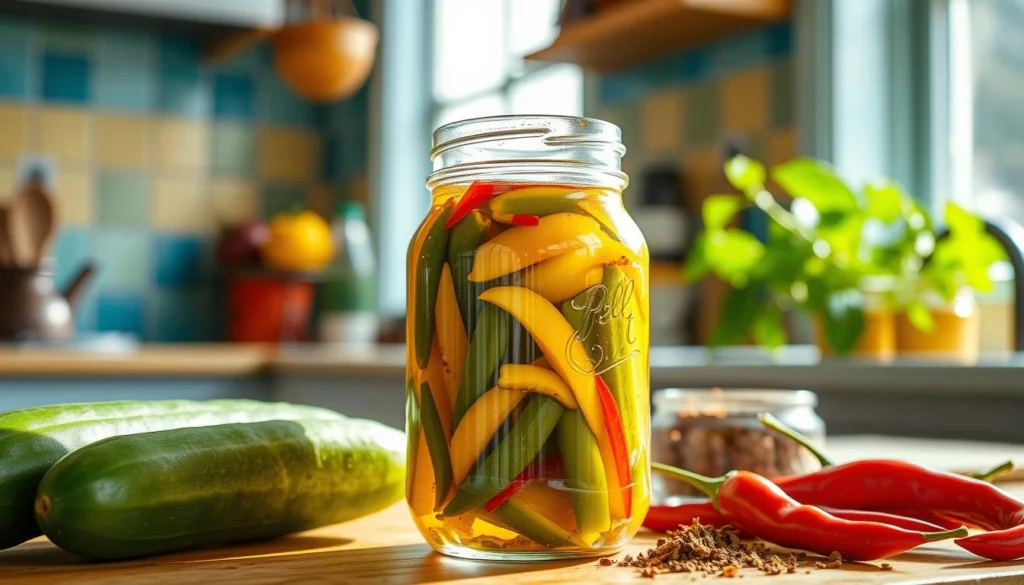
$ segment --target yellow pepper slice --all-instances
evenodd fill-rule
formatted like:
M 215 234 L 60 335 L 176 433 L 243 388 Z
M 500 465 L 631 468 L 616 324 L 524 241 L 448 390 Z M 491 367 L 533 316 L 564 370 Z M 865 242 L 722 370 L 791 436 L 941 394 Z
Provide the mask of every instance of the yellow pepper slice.
M 498 428 L 525 396 L 526 392 L 495 387 L 488 391 L 484 395 L 474 402 L 460 422 L 451 441 L 451 457 L 453 473 L 453 483 L 456 487 L 461 484 Z
M 601 282 L 603 275 L 603 268 L 599 262 L 590 262 L 588 253 L 578 251 L 560 255 L 540 263 L 526 270 L 522 280 L 522 285 L 536 292 L 553 303 L 560 303 L 574 297 L 583 291 Z
M 454 405 L 459 390 L 467 352 L 468 341 L 465 327 L 460 313 L 450 266 L 446 262 L 442 269 L 435 310 L 437 337 L 441 358 L 445 383 L 450 405 Z
M 417 389 L 423 382 L 427 382 L 432 390 L 432 396 L 437 407 L 446 438 L 450 442 L 452 434 L 452 408 L 445 382 L 444 365 L 439 343 L 435 335 L 427 367 L 421 372 L 421 376 L 417 383 Z M 419 394 L 417 390 L 417 398 L 420 399 Z M 422 405 L 422 400 L 417 402 Z
M 504 310 L 523 325 L 532 336 L 548 361 L 570 388 L 591 430 L 599 437 L 604 435 L 603 416 L 597 399 L 593 374 L 587 373 L 590 363 L 585 347 L 575 338 L 574 330 L 555 306 L 534 291 L 520 287 L 494 287 L 481 294 L 479 298 Z
M 425 437 L 421 429 L 419 434 L 413 477 L 408 498 L 410 507 L 417 518 L 432 513 L 435 505 L 435 478 Z
M 497 385 L 502 388 L 540 393 L 549 396 L 570 409 L 577 409 L 577 403 L 570 389 L 558 374 L 549 369 L 532 365 L 514 364 L 501 365 Z
M 473 282 L 485 282 L 523 269 L 568 251 L 583 248 L 597 248 L 602 242 L 599 236 L 600 227 L 594 219 L 580 214 L 568 213 L 559 213 L 540 218 L 538 226 L 514 227 L 499 234 L 481 245 L 475 254 L 473 267 L 468 279 Z
M 604 273 L 600 269 L 605 265 L 613 266 L 621 270 L 634 284 L 634 290 L 640 315 L 646 316 L 647 279 L 642 277 L 640 270 L 640 258 L 635 252 L 601 231 L 591 234 L 596 244 L 578 248 L 570 252 L 561 254 L 532 266 L 525 271 L 522 285 L 539 293 L 553 303 L 563 302 L 574 297 L 581 292 L 601 282 Z

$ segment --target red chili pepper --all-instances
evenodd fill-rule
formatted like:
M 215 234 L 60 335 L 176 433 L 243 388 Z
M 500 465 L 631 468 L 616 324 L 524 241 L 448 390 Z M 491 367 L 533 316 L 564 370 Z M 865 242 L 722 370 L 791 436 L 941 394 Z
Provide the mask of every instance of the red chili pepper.
M 530 481 L 540 478 L 565 478 L 563 462 L 559 454 L 555 453 L 549 456 L 540 463 L 533 463 L 524 468 L 522 472 L 508 484 L 506 488 L 486 503 L 485 508 L 487 512 L 493 512 L 524 487 Z
M 472 211 L 496 196 L 511 190 L 513 185 L 505 183 L 485 182 L 477 181 L 472 183 L 457 201 L 454 208 L 445 225 L 446 230 L 451 229 Z
M 973 535 L 965 538 L 960 538 L 955 541 L 957 545 L 974 554 L 991 560 L 1002 561 L 1009 561 L 1024 557 L 1024 524 L 1012 528 L 987 532 Z
M 696 519 L 702 524 L 719 528 L 731 525 L 714 507 L 710 501 L 703 501 L 671 506 L 651 506 L 643 523 L 644 527 L 655 531 L 666 532 L 677 529 L 681 525 L 689 525 Z M 908 530 L 923 532 L 939 532 L 948 528 L 911 517 L 898 515 L 884 512 L 822 508 L 830 514 L 845 520 L 882 523 Z M 951 528 L 957 530 L 958 525 Z
M 511 216 L 510 223 L 514 226 L 534 227 L 539 225 L 539 216 L 534 215 L 515 214 Z
M 754 473 L 743 471 L 733 472 L 721 478 L 713 479 L 659 464 L 654 464 L 655 469 L 687 482 L 704 491 L 724 518 L 755 536 L 780 546 L 806 550 L 824 555 L 837 551 L 847 560 L 874 560 L 896 555 L 928 542 L 967 535 L 967 529 L 963 527 L 953 531 L 933 532 L 916 532 L 881 523 L 844 520 L 836 517 L 814 506 L 804 505 L 789 496 L 770 480 Z
M 951 527 L 942 526 L 910 516 L 878 511 L 840 509 L 825 507 L 821 509 L 836 517 L 844 520 L 881 523 L 917 532 L 940 532 L 944 530 L 958 530 L 962 524 L 956 524 Z
M 672 506 L 651 506 L 643 522 L 643 526 L 649 529 L 661 532 L 665 532 L 678 529 L 680 525 L 690 525 L 696 518 L 701 524 L 721 528 L 730 524 L 723 518 L 710 501 L 703 501 Z
M 611 446 L 612 454 L 615 460 L 618 479 L 624 501 L 625 516 L 630 518 L 632 511 L 632 489 L 630 473 L 629 455 L 625 438 L 623 425 L 618 408 L 608 386 L 599 374 L 595 378 L 595 389 L 601 407 L 606 429 Z
M 896 508 L 892 509 L 886 508 L 878 511 L 885 513 L 918 520 L 938 526 L 944 529 L 954 529 L 959 527 L 965 525 L 969 528 L 979 528 L 971 523 L 960 521 L 931 510 L 921 509 L 902 509 Z
M 831 467 L 807 474 L 775 480 L 788 495 L 806 504 L 864 510 L 928 510 L 990 530 L 1011 528 L 1024 522 L 1024 502 L 989 483 L 953 473 L 934 470 L 908 462 L 888 460 L 862 460 Z

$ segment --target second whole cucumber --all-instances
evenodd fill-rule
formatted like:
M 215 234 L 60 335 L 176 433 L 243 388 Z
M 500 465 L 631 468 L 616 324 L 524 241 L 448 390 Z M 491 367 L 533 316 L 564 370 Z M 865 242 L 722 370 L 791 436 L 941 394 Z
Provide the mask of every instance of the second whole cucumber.
M 349 520 L 387 507 L 403 496 L 405 480 L 405 438 L 402 432 L 365 419 L 307 421 L 271 421 L 168 430 L 109 438 L 69 454 L 46 473 L 35 502 L 36 518 L 45 534 L 58 546 L 70 552 L 95 560 L 127 559 L 199 546 L 268 538 Z
M 219 400 L 205 401 L 167 400 L 163 401 L 124 401 L 70 404 L 36 407 L 0 413 L 0 451 L 3 455 L 3 463 L 0 467 L 0 549 L 17 545 L 41 534 L 33 514 L 33 503 L 39 483 L 49 468 L 67 453 L 108 437 L 151 431 L 237 422 L 307 419 L 344 419 L 343 415 L 326 409 L 283 403 L 271 403 L 248 400 Z

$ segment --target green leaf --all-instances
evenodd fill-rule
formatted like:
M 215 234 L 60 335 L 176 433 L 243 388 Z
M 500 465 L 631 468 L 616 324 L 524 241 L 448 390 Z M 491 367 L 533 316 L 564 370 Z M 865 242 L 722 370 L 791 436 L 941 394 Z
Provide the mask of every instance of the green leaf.
M 758 287 L 749 286 L 742 288 L 733 288 L 726 297 L 722 305 L 717 326 L 712 336 L 712 345 L 719 346 L 733 344 L 744 339 L 750 332 L 756 319 L 761 306 L 761 300 Z
M 835 292 L 829 296 L 826 305 L 824 328 L 829 347 L 837 354 L 841 355 L 849 353 L 856 345 L 863 333 L 864 325 L 863 299 L 861 293 L 855 289 L 848 289 Z
M 726 176 L 733 187 L 741 191 L 746 192 L 761 188 L 764 184 L 766 177 L 766 173 L 764 165 L 760 162 L 742 155 L 739 155 L 727 161 L 724 168 Z
M 735 286 L 744 286 L 749 280 L 751 272 L 764 255 L 766 246 L 750 233 L 737 228 L 731 228 L 725 230 L 709 233 L 706 242 L 706 257 L 711 270 Z
M 705 230 L 717 230 L 724 229 L 744 204 L 744 199 L 737 195 L 720 194 L 707 197 L 702 206 L 702 213 Z
M 957 237 L 981 233 L 984 232 L 984 225 L 981 219 L 963 208 L 952 202 L 947 202 L 944 211 L 944 221 L 949 229 L 952 236 Z
M 686 258 L 684 273 L 688 282 L 694 282 L 703 279 L 708 273 L 710 269 L 706 251 L 707 245 L 706 241 L 707 233 L 703 231 L 695 240 L 693 247 Z
M 754 324 L 754 338 L 759 345 L 775 349 L 785 344 L 787 339 L 787 334 L 784 326 L 782 320 L 781 312 L 777 309 L 773 308 L 769 308 L 759 313 Z
M 802 240 L 787 239 L 773 242 L 768 246 L 760 261 L 752 268 L 752 275 L 758 280 L 787 285 L 798 279 L 807 261 L 813 254 L 811 245 Z
M 906 309 L 906 315 L 913 326 L 920 331 L 927 333 L 933 332 L 935 328 L 935 323 L 931 311 L 923 302 L 916 301 L 909 304 Z
M 847 185 L 832 171 L 831 167 L 822 162 L 807 158 L 798 158 L 773 168 L 772 178 L 793 197 L 802 197 L 811 202 L 820 213 L 831 211 L 853 210 L 857 208 L 856 198 Z
M 887 223 L 899 219 L 902 213 L 904 194 L 898 185 L 890 181 L 877 181 L 868 184 L 864 190 L 868 216 Z

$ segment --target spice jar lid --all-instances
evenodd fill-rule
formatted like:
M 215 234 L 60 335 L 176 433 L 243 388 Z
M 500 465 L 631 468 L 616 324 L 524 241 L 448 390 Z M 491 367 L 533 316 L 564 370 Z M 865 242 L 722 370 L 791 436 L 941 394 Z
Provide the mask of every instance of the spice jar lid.
M 804 407 L 814 408 L 817 404 L 817 397 L 815 393 L 805 390 L 755 389 L 691 389 L 669 388 L 656 391 L 653 397 L 653 402 L 656 410 L 674 410 L 683 415 L 722 415 L 730 413 L 754 413 L 777 410 L 781 408 Z

